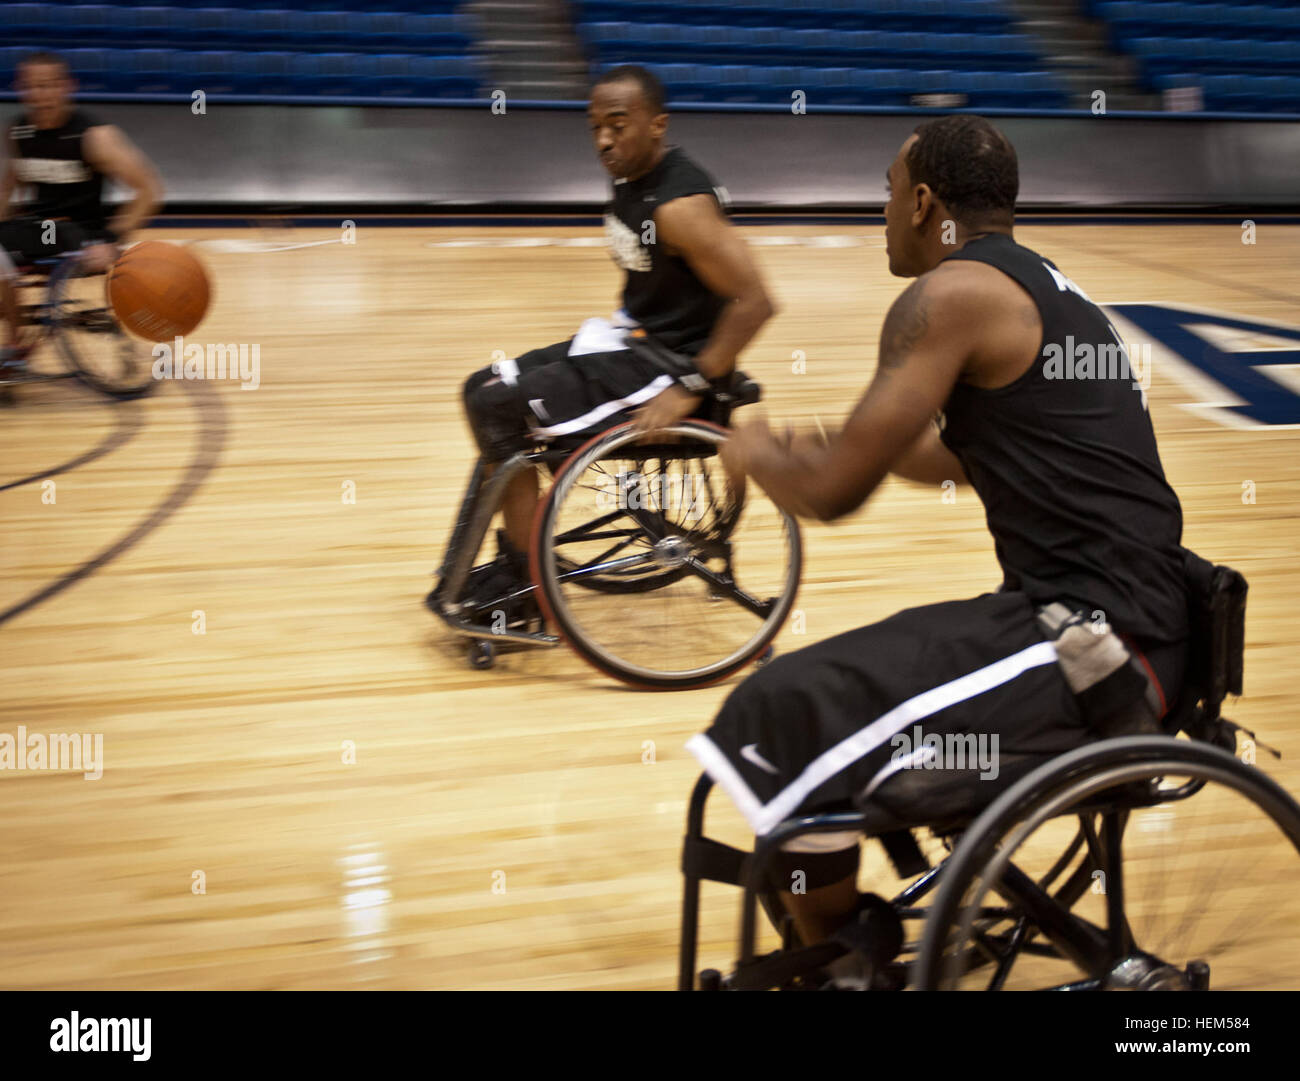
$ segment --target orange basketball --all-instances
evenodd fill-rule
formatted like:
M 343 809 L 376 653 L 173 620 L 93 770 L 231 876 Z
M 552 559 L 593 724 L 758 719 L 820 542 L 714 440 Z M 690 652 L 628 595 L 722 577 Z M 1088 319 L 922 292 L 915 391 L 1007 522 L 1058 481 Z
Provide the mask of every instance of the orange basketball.
M 201 322 L 208 308 L 211 294 L 209 278 L 203 266 L 188 249 L 174 244 L 158 241 L 144 241 L 129 248 L 110 269 L 106 285 L 108 299 L 120 323 L 133 334 L 150 341 L 163 342 L 191 333 Z

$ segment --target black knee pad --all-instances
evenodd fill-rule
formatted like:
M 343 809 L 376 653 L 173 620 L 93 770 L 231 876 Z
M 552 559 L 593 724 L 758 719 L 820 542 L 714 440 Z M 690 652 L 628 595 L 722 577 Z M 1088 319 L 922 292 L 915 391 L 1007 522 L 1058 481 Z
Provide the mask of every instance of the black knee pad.
M 470 428 L 484 460 L 488 462 L 500 462 L 528 445 L 527 409 L 518 388 L 499 381 L 490 367 L 474 372 L 467 380 L 463 389 L 464 405 Z
M 804 877 L 801 885 L 806 891 L 829 886 L 850 877 L 856 877 L 859 868 L 861 855 L 860 846 L 856 844 L 851 847 L 836 851 L 818 853 L 778 851 L 769 862 L 767 876 L 769 885 L 776 890 L 789 893 L 796 881 L 795 875 L 801 873 Z

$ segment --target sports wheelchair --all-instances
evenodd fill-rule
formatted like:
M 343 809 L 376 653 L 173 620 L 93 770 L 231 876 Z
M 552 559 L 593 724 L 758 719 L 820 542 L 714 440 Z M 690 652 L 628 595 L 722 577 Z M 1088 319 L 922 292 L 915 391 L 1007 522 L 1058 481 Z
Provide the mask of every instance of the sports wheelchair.
M 863 989 L 975 989 L 1138 990 L 1300 987 L 1300 951 L 1295 950 L 1296 888 L 1300 881 L 1300 805 L 1276 782 L 1234 754 L 1238 732 L 1258 741 L 1219 712 L 1224 696 L 1241 692 L 1246 581 L 1240 575 L 1187 553 L 1192 617 L 1188 677 L 1163 734 L 1121 736 L 1092 743 L 1055 758 L 1002 756 L 1002 794 L 988 804 L 987 784 L 970 775 L 929 774 L 924 783 L 899 770 L 854 811 L 789 818 L 745 852 L 704 836 L 704 810 L 712 780 L 702 775 L 690 800 L 682 862 L 684 884 L 678 989 L 695 989 L 701 881 L 717 881 L 743 888 L 738 958 L 730 975 L 711 968 L 698 973 L 700 990 L 820 989 L 828 986 L 824 967 L 853 950 L 859 955 Z M 828 942 L 804 945 L 768 882 L 767 870 L 778 849 L 796 837 L 853 830 L 879 840 L 903 887 L 888 902 L 868 894 L 856 921 Z M 780 948 L 761 956 L 757 950 L 757 909 L 761 904 L 780 936 Z M 922 828 L 929 829 L 937 863 L 921 852 Z M 1224 896 L 1215 904 L 1204 895 L 1218 886 Z
M 39 338 L 51 340 L 62 366 L 46 369 L 31 366 L 28 362 L 0 371 L 0 392 L 11 392 L 14 386 L 74 378 L 98 392 L 117 399 L 139 398 L 154 389 L 151 347 L 127 333 L 118 322 L 105 296 L 103 274 L 85 272 L 77 252 L 37 260 L 20 268 L 17 283 L 20 313 L 28 324 L 40 327 Z M 25 294 L 40 291 L 40 299 L 27 301 Z M 42 343 L 36 342 L 28 355 L 34 356 Z
M 456 633 L 470 639 L 469 660 L 474 667 L 491 668 L 499 643 L 552 647 L 564 641 L 598 670 L 632 685 L 656 689 L 686 689 L 725 679 L 752 661 L 764 662 L 794 602 L 803 562 L 798 524 L 754 486 L 728 480 L 717 454 L 733 409 L 760 400 L 760 386 L 740 371 L 714 385 L 694 416 L 647 437 L 625 422 L 584 441 L 558 439 L 512 456 L 488 479 L 481 461 L 475 466 L 448 541 L 435 588 L 426 603 Z M 535 516 L 529 555 L 531 582 L 522 589 L 496 596 L 475 596 L 470 587 L 474 561 L 509 482 L 521 471 L 541 467 L 554 479 Z M 505 615 L 529 595 L 536 599 L 541 616 L 519 627 Z

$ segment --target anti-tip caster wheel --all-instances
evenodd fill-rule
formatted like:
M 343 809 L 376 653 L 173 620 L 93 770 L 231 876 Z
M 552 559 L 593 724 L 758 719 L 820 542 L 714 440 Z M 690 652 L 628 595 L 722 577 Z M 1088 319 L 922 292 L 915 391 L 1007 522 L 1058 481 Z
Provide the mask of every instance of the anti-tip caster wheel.
M 722 991 L 723 979 L 721 972 L 715 969 L 704 969 L 699 976 L 700 991 Z
M 473 641 L 468 650 L 468 659 L 472 668 L 483 670 L 491 668 L 495 665 L 495 647 L 491 642 L 480 639 Z

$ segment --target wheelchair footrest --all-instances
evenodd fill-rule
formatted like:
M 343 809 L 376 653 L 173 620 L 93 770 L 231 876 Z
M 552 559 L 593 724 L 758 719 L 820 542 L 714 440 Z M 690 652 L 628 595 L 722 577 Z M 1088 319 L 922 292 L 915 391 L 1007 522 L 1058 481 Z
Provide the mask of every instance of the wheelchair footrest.
M 463 637 L 493 641 L 550 647 L 558 646 L 561 641 L 560 636 L 540 631 L 536 632 L 511 629 L 507 627 L 495 628 L 486 624 L 475 623 L 459 614 L 447 612 L 437 600 L 435 591 L 426 601 L 426 606 L 444 622 L 453 631 Z

